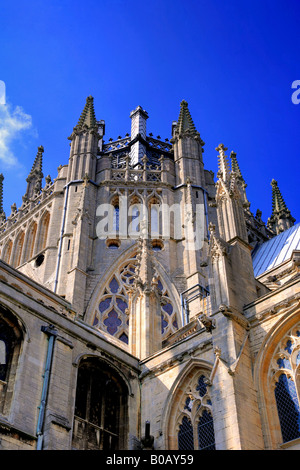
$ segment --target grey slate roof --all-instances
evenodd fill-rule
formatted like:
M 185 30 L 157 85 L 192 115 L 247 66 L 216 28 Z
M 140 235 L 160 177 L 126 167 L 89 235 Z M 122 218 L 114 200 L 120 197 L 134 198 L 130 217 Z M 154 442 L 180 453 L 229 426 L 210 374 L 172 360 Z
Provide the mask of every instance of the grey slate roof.
M 283 232 L 259 246 L 258 248 L 253 250 L 252 257 L 255 278 L 286 261 L 290 258 L 294 250 L 300 250 L 300 222 Z

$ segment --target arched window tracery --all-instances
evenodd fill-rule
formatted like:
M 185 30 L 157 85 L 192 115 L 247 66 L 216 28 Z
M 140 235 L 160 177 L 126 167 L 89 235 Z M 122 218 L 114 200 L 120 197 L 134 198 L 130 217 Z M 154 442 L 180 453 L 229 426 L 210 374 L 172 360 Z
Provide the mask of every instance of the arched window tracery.
M 112 276 L 104 287 L 98 303 L 98 307 L 94 314 L 92 325 L 98 329 L 103 330 L 127 344 L 128 344 L 129 332 L 128 301 L 129 302 L 127 289 L 133 285 L 135 278 L 137 263 L 136 254 L 121 265 L 121 266 Z M 161 292 L 162 305 L 161 309 L 162 327 L 161 332 L 163 340 L 178 329 L 177 311 L 166 286 L 160 278 L 158 280 L 158 288 Z
M 295 439 L 300 438 L 300 424 L 299 385 L 300 349 L 300 324 L 290 330 L 286 336 L 282 340 L 277 347 L 272 358 L 271 365 L 271 384 L 274 394 L 283 443 L 285 443 Z
M 39 252 L 45 248 L 46 248 L 48 234 L 50 219 L 50 212 L 46 211 L 43 215 L 40 221 L 39 226 L 38 241 L 37 252 Z
M 3 250 L 2 251 L 1 256 L 4 262 L 8 263 L 8 265 L 11 261 L 11 258 L 13 243 L 11 239 L 9 239 L 4 246 Z
M 26 232 L 22 231 L 17 235 L 15 242 L 14 248 L 13 259 L 12 263 L 14 267 L 18 267 L 20 265 L 22 256 L 23 247 L 24 245 L 25 233 Z
M 206 373 L 198 370 L 187 383 L 181 396 L 179 402 L 175 415 L 176 430 L 175 435 L 177 442 L 177 446 L 178 450 L 215 450 L 215 441 L 213 420 L 212 413 L 212 403 L 210 397 L 208 388 L 205 381 L 206 377 Z

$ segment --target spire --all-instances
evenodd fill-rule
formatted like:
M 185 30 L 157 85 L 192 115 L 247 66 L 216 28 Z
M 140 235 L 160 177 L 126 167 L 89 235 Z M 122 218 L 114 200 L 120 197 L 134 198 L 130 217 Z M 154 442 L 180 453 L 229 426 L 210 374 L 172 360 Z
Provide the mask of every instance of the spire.
M 225 155 L 225 151 L 229 150 L 221 143 L 215 150 L 219 152 L 218 159 L 218 164 L 219 170 L 217 174 L 217 177 L 222 179 L 224 183 L 225 183 L 229 182 L 230 178 L 230 169 L 228 161 L 228 157 Z
M 28 177 L 29 178 L 30 176 L 35 177 L 33 176 L 39 177 L 42 179 L 43 177 L 42 168 L 44 148 L 43 146 L 39 146 L 38 149 L 37 155 L 36 156 L 30 173 Z
M 30 199 L 36 194 L 40 192 L 42 185 L 43 174 L 42 169 L 43 158 L 44 148 L 43 146 L 38 146 L 38 151 L 36 156 L 31 170 L 26 180 L 27 184 L 27 190 L 25 195 L 25 199 Z
M 226 242 L 237 237 L 245 241 L 248 240 L 243 206 L 244 204 L 244 196 L 241 190 L 241 186 L 238 173 L 230 169 L 227 155 L 225 153 L 227 149 L 224 144 L 220 144 L 215 150 L 219 152 L 218 159 L 218 165 L 219 169 L 217 175 L 218 180 L 216 183 L 216 193 L 217 211 L 220 235 Z
M 268 226 L 272 229 L 278 234 L 286 230 L 294 225 L 295 220 L 288 209 L 286 204 L 279 189 L 277 181 L 273 179 L 271 182 L 272 190 L 272 214 L 268 221 Z
M 271 182 L 272 190 L 272 214 L 273 216 L 276 212 L 288 210 L 284 200 L 279 189 L 277 181 L 273 179 Z
M 2 173 L 0 175 L 0 215 L 3 211 L 3 183 L 4 177 Z
M 231 170 L 236 173 L 236 174 L 238 178 L 241 182 L 245 182 L 240 169 L 236 156 L 237 155 L 235 152 L 231 151 L 230 157 L 231 161 Z
M 97 126 L 97 123 L 95 115 L 94 104 L 94 99 L 91 95 L 86 98 L 86 103 L 84 108 L 81 114 L 80 118 L 76 127 L 79 128 L 83 127 L 85 124 L 88 128 L 92 128 Z
M 5 213 L 3 207 L 3 183 L 4 177 L 2 173 L 0 175 L 0 222 L 4 220 L 5 220 Z
M 188 108 L 188 104 L 184 99 L 180 104 L 180 112 L 177 125 L 176 130 L 179 134 L 186 133 L 186 132 L 192 134 L 198 135 L 198 133 L 193 122 L 191 115 Z

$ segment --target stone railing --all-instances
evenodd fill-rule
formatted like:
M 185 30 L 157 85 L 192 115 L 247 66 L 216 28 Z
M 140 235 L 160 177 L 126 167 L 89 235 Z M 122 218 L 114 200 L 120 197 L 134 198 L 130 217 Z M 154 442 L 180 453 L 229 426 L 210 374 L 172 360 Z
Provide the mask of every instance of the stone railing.
M 162 180 L 163 162 L 163 157 L 160 158 L 157 164 L 150 163 L 145 155 L 140 163 L 131 168 L 130 161 L 130 156 L 128 153 L 124 158 L 124 160 L 120 163 L 119 168 L 112 159 L 112 163 L 110 173 L 110 180 L 115 181 L 138 182 L 159 182 Z

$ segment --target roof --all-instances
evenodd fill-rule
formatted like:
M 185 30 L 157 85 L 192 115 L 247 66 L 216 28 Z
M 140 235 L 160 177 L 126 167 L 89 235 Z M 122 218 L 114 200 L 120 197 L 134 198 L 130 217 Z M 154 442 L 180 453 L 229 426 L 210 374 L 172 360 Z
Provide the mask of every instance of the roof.
M 278 266 L 290 258 L 294 250 L 300 250 L 300 222 L 283 232 L 254 249 L 252 256 L 254 272 L 255 278 L 266 272 Z

